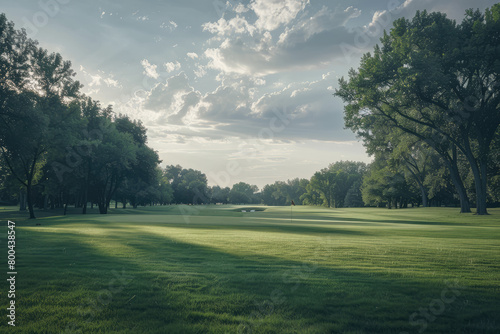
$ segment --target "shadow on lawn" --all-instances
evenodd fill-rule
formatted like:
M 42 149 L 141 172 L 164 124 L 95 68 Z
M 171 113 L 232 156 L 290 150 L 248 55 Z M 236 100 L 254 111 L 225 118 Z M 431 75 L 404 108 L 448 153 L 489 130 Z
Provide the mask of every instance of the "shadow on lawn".
M 83 331 L 160 333 L 229 332 L 250 328 L 253 333 L 284 332 L 322 332 L 399 333 L 403 330 L 417 332 L 420 327 L 409 323 L 409 317 L 420 308 L 426 308 L 432 300 L 439 298 L 445 286 L 440 280 L 421 281 L 390 277 L 372 272 L 356 271 L 321 266 L 316 263 L 278 259 L 275 257 L 252 253 L 236 255 L 208 247 L 185 243 L 143 231 L 132 236 L 119 230 L 111 237 L 94 237 L 92 246 L 79 235 L 69 232 L 48 233 L 30 229 L 19 234 L 26 248 L 19 252 L 27 271 L 19 270 L 25 278 L 18 290 L 34 292 L 35 298 L 19 309 L 19 315 L 39 313 L 29 321 L 44 327 L 49 319 L 52 328 L 45 328 L 48 332 L 64 330 L 68 324 L 74 324 Z M 467 304 L 461 299 L 446 305 L 446 309 L 434 321 L 428 321 L 427 333 L 456 332 L 478 332 L 477 325 L 496 318 L 492 308 L 499 296 L 485 292 L 475 296 L 463 290 Z M 99 305 L 98 292 L 107 288 L 112 275 L 111 270 L 122 270 L 134 279 L 106 305 L 100 305 L 91 322 L 77 314 L 76 300 L 64 297 L 81 290 L 80 303 L 88 299 Z M 52 299 L 52 290 L 48 296 L 43 288 L 47 282 L 53 285 L 61 299 L 57 305 L 65 310 L 61 315 Z M 125 244 L 127 249 L 113 256 L 103 251 L 103 244 Z M 317 249 L 321 256 L 335 256 L 325 247 Z M 57 280 L 63 277 L 71 283 L 59 288 Z M 496 332 L 499 325 L 494 325 L 489 332 Z M 426 320 L 421 315 L 416 320 Z

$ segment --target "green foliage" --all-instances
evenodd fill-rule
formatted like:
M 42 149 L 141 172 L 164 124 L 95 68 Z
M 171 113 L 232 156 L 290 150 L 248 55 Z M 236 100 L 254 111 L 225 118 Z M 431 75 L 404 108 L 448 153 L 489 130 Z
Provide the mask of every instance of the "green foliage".
M 366 143 L 383 141 L 392 132 L 391 128 L 396 128 L 431 146 L 441 157 L 448 168 L 462 203 L 462 211 L 467 212 L 469 208 L 464 183 L 457 164 L 457 149 L 466 158 L 474 178 L 476 202 L 479 214 L 486 214 L 487 169 L 491 144 L 500 123 L 499 103 L 500 69 L 499 62 L 500 24 L 498 18 L 499 5 L 495 5 L 483 15 L 478 11 L 468 11 L 464 20 L 458 25 L 441 13 L 418 12 L 412 20 L 402 18 L 394 22 L 394 28 L 381 39 L 381 46 L 376 46 L 373 53 L 363 55 L 359 69 L 349 71 L 349 80 L 341 79 L 336 94 L 346 102 L 345 113 L 346 126 L 360 135 Z
M 354 182 L 347 192 L 344 201 L 344 206 L 348 208 L 360 207 L 364 207 L 364 202 L 362 197 L 361 188 L 361 182 L 359 181 Z
M 175 203 L 194 204 L 209 203 L 210 199 L 207 193 L 208 188 L 206 175 L 199 171 L 191 169 L 184 169 L 179 165 L 170 165 L 165 168 L 164 176 L 171 185 L 173 190 L 173 195 Z
M 2 181 L 1 188 L 7 189 L 9 180 L 15 179 L 24 186 L 31 218 L 35 218 L 34 211 L 35 201 L 41 208 L 49 204 L 53 207 L 71 204 L 82 206 L 85 214 L 88 201 L 98 204 L 101 213 L 106 213 L 111 200 L 120 188 L 124 199 L 136 203 L 152 203 L 161 197 L 163 201 L 170 201 L 168 187 L 163 186 L 163 195 L 160 191 L 161 184 L 156 171 L 159 161 L 157 153 L 146 146 L 146 130 L 140 122 L 131 120 L 125 116 L 114 117 L 111 107 L 101 108 L 98 102 L 81 95 L 79 82 L 72 79 L 75 75 L 70 62 L 63 60 L 62 56 L 38 47 L 36 42 L 28 39 L 24 30 L 15 30 L 13 24 L 2 13 L 0 21 L 0 143 L 2 168 L 8 168 L 10 178 Z
M 362 178 L 367 168 L 366 164 L 360 162 L 340 161 L 330 165 L 329 167 L 315 173 L 311 178 L 306 188 L 306 192 L 301 196 L 301 200 L 308 205 L 322 205 L 328 207 L 334 207 L 338 208 L 346 206 L 344 202 L 349 191 L 352 187 L 352 195 L 358 193 Z M 351 201 L 350 205 L 354 204 Z M 359 202 L 355 204 L 358 206 Z M 357 185 L 357 190 L 355 185 Z
M 263 203 L 267 205 L 280 205 L 290 205 L 292 200 L 293 200 L 296 205 L 302 205 L 302 195 L 306 193 L 307 186 L 310 182 L 306 179 L 302 179 L 296 178 L 285 182 L 278 181 L 273 184 L 266 185 L 262 190 L 261 195 Z
M 233 185 L 229 193 L 229 202 L 235 204 L 253 204 L 258 203 L 258 198 L 255 196 L 258 191 L 258 186 L 248 184 L 244 182 L 240 182 Z

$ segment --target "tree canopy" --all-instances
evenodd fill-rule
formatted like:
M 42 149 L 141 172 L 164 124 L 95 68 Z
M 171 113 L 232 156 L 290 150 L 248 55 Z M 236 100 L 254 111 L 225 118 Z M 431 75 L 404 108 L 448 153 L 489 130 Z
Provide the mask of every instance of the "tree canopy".
M 470 211 L 465 187 L 458 167 L 459 153 L 465 157 L 474 178 L 477 214 L 486 214 L 488 167 L 490 160 L 490 149 L 500 123 L 499 105 L 500 101 L 500 4 L 496 4 L 483 14 L 478 11 L 467 10 L 464 20 L 459 24 L 440 13 L 418 12 L 412 20 L 402 18 L 394 22 L 393 28 L 381 38 L 381 45 L 377 45 L 372 53 L 368 53 L 363 56 L 358 70 L 351 69 L 348 80 L 341 78 L 336 94 L 346 102 L 345 113 L 346 126 L 360 135 L 368 146 L 374 141 L 387 140 L 387 136 L 380 138 L 384 128 L 398 129 L 423 142 L 435 150 L 447 167 L 461 201 L 462 212 Z

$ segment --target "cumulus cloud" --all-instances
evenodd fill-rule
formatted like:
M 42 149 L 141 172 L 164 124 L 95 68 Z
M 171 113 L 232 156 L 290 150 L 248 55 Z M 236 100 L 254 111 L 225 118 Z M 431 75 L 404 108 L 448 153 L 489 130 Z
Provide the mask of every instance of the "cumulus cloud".
M 194 52 L 189 52 L 188 51 L 187 56 L 192 59 L 196 59 L 198 58 L 198 54 Z
M 240 14 L 243 13 L 247 12 L 249 10 L 246 6 L 241 3 L 239 3 L 234 9 L 235 12 Z
M 141 62 L 142 67 L 143 65 L 144 70 L 143 74 L 147 75 L 149 77 L 156 79 L 160 76 L 159 75 L 156 70 L 157 69 L 157 65 L 152 64 L 151 65 L 147 59 L 143 59 Z
M 309 0 L 254 0 L 249 6 L 254 12 L 258 18 L 255 25 L 258 29 L 263 30 L 271 31 L 276 29 L 282 25 L 285 25 L 291 22 L 296 17 L 299 12 L 303 11 L 306 6 L 309 2 Z
M 197 105 L 200 100 L 201 94 L 195 90 L 189 83 L 186 73 L 182 72 L 177 75 L 169 78 L 165 83 L 159 83 L 150 91 L 146 100 L 143 105 L 144 109 L 160 114 L 157 123 L 166 123 L 181 124 L 183 123 L 183 119 L 192 108 Z
M 224 19 L 226 18 L 221 18 L 216 22 L 209 22 L 202 25 L 204 31 L 207 31 L 220 37 L 227 36 L 235 34 L 242 34 L 247 33 L 253 35 L 256 29 L 253 25 L 252 25 L 243 17 L 237 16 L 229 20 Z
M 181 64 L 177 61 L 173 62 L 168 62 L 164 64 L 165 67 L 168 73 L 172 72 L 176 70 L 180 70 L 181 68 Z
M 207 73 L 204 66 L 198 64 L 196 68 L 196 69 L 193 70 L 193 73 L 199 78 L 204 77 Z
M 155 124 L 162 124 L 170 127 L 169 133 L 177 134 L 186 129 L 174 126 L 191 124 L 189 128 L 194 129 L 198 136 L 206 136 L 213 139 L 220 139 L 226 137 L 237 137 L 242 138 L 255 137 L 263 134 L 275 140 L 303 140 L 310 139 L 331 140 L 352 139 L 351 134 L 343 131 L 342 112 L 343 108 L 340 102 L 333 99 L 328 91 L 332 78 L 328 75 L 315 81 L 295 82 L 275 91 L 265 92 L 259 91 L 265 83 L 262 79 L 235 75 L 221 75 L 219 87 L 203 95 L 192 87 L 186 74 L 183 72 L 170 78 L 166 82 L 158 84 L 150 91 L 141 108 L 157 115 L 149 118 Z
M 350 42 L 354 39 L 354 32 L 349 31 L 344 25 L 351 19 L 360 15 L 360 11 L 352 7 L 342 10 L 331 11 L 325 6 L 310 17 L 302 17 L 284 28 L 276 41 L 269 31 L 260 31 L 251 38 L 247 35 L 256 31 L 244 26 L 234 30 L 230 25 L 224 23 L 222 29 L 220 22 L 210 28 L 209 31 L 223 38 L 218 46 L 209 48 L 205 51 L 205 55 L 209 60 L 209 67 L 223 72 L 250 75 L 263 76 L 284 71 L 313 69 L 324 66 L 330 63 L 337 57 L 342 56 L 342 50 L 339 45 Z M 252 8 L 256 6 L 277 6 L 273 1 L 266 5 L 255 2 Z M 261 17 L 256 21 L 255 26 L 264 27 L 264 23 L 258 23 Z M 300 8 L 308 2 L 302 1 L 301 6 L 293 8 Z M 273 29 L 274 25 L 266 28 Z M 283 2 L 283 6 L 289 2 Z M 245 30 L 249 34 L 244 34 Z

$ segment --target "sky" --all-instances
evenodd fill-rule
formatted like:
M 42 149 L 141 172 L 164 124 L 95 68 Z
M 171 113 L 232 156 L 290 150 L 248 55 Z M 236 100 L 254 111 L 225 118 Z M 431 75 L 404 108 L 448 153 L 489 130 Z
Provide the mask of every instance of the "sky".
M 229 186 L 242 181 L 262 187 L 266 184 L 296 178 L 310 178 L 315 172 L 339 160 L 371 161 L 360 142 L 350 130 L 343 128 L 343 101 L 333 95 L 341 77 L 346 76 L 350 68 L 357 68 L 361 55 L 372 50 L 385 30 L 390 30 L 393 21 L 401 17 L 412 18 L 417 10 L 440 11 L 460 22 L 467 8 L 483 10 L 497 2 L 484 0 L 391 0 L 387 1 L 301 0 L 185 0 L 181 1 L 157 0 L 86 0 L 24 0 L 4 1 L 0 9 L 19 28 L 25 28 L 30 37 L 39 41 L 41 46 L 71 61 L 77 80 L 83 84 L 82 92 L 99 101 L 103 107 L 112 104 L 114 111 L 142 121 L 148 130 L 148 145 L 158 151 L 163 166 L 174 165 L 201 170 L 207 175 L 209 185 Z

